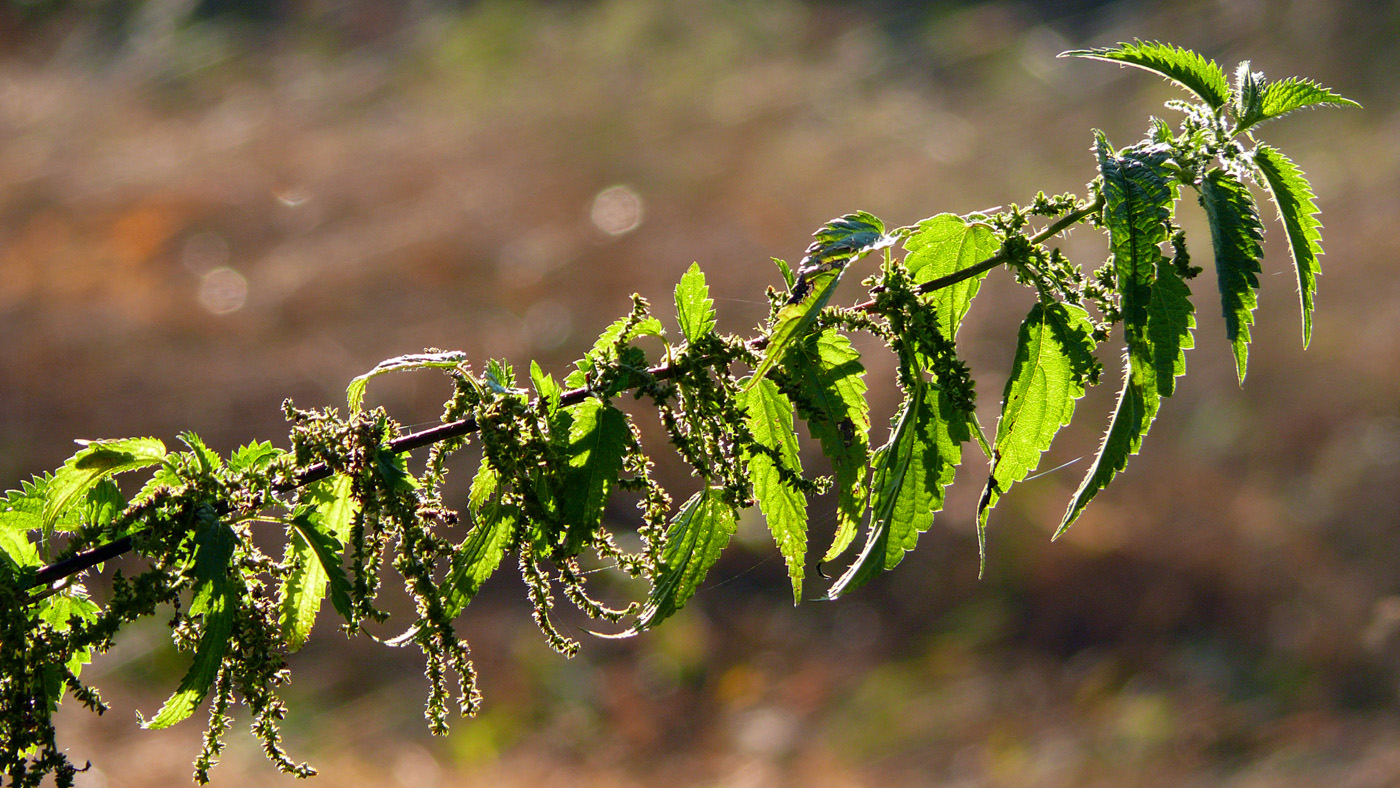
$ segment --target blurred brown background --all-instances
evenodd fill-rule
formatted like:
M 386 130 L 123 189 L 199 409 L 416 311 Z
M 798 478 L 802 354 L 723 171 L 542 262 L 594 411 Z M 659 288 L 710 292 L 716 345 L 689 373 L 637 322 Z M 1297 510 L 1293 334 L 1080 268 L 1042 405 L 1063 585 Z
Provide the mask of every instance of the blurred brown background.
M 1312 76 L 1367 108 L 1302 114 L 1261 129 L 1309 173 L 1324 209 L 1326 255 L 1312 349 L 1300 349 L 1295 287 L 1280 229 L 1273 224 L 1248 381 L 1240 390 L 1222 332 L 1200 211 L 1182 208 L 1205 276 L 1196 282 L 1200 328 L 1178 396 L 1167 403 L 1143 454 L 1060 543 L 1047 539 L 1088 460 L 1019 487 L 994 514 L 988 578 L 977 582 L 972 516 L 982 466 L 969 461 L 944 514 L 897 571 L 841 603 L 791 606 L 780 561 L 755 520 L 684 613 L 654 633 L 621 643 L 590 640 L 572 662 L 551 654 L 529 622 L 519 581 L 503 571 L 462 618 L 483 675 L 486 713 L 433 740 L 422 725 L 423 667 L 411 654 L 351 643 L 327 626 L 293 661 L 288 747 L 322 769 L 321 785 L 612 785 L 1283 786 L 1400 784 L 1400 370 L 1400 280 L 1393 275 L 1400 210 L 1397 5 L 1372 2 L 738 2 L 375 2 L 367 0 L 8 0 L 0 8 L 0 465 L 6 486 L 62 462 L 75 439 L 198 432 L 217 449 L 285 435 L 278 403 L 342 404 L 345 383 L 383 358 L 435 345 L 562 373 L 638 291 L 667 315 L 673 283 L 693 260 L 708 273 L 723 329 L 744 334 L 764 315 L 763 288 L 779 281 L 769 256 L 798 259 L 811 231 L 833 215 L 866 208 L 896 225 L 1081 188 L 1093 175 L 1090 128 L 1131 143 L 1174 90 L 1145 73 L 1053 57 L 1062 50 L 1143 37 L 1196 48 L 1229 68 L 1246 56 L 1271 77 Z M 157 621 L 135 631 L 91 671 L 115 707 L 104 719 L 65 710 L 66 745 L 97 764 L 81 785 L 142 786 L 187 781 L 201 722 L 158 734 L 137 731 L 132 708 L 153 712 L 185 668 Z M 961 341 L 981 383 L 984 424 L 992 424 L 1026 297 L 993 275 Z M 409 425 L 432 421 L 448 389 L 427 373 L 375 381 L 369 396 Z M 1092 453 L 1112 401 L 1099 391 L 1044 468 Z M 283 781 L 237 729 L 215 782 Z M 891 407 L 889 378 L 871 372 L 877 442 Z M 1105 255 L 1102 239 L 1080 232 L 1066 248 L 1091 268 Z M 819 502 L 816 531 L 832 527 Z

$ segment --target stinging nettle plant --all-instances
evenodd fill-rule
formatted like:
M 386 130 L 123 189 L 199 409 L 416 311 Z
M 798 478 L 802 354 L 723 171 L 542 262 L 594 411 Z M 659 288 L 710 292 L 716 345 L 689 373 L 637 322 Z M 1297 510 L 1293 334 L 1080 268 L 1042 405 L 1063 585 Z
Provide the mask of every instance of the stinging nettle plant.
M 1243 383 L 1261 269 L 1263 227 L 1250 182 L 1276 205 L 1298 279 L 1304 345 L 1308 343 L 1321 248 L 1313 191 L 1298 166 L 1254 135 L 1264 122 L 1306 107 L 1356 104 L 1304 78 L 1270 82 L 1241 62 L 1232 83 L 1214 61 L 1155 41 L 1063 53 L 1147 69 L 1188 90 L 1191 99 L 1166 103 L 1180 122 L 1151 118 L 1145 139 L 1119 149 L 1095 132 L 1097 175 L 1082 195 L 1035 196 L 1029 205 L 963 215 L 945 213 L 893 230 L 865 211 L 842 216 L 819 229 L 796 270 L 777 259 L 788 292 L 770 290 L 768 327 L 749 339 L 719 333 L 704 274 L 693 264 L 674 290 L 681 338 L 669 339 L 645 300 L 634 294 L 630 312 L 607 328 L 561 384 L 531 363 L 529 392 L 504 361 L 475 372 L 461 353 L 434 351 L 391 359 L 350 382 L 346 413 L 283 406 L 291 427 L 289 450 L 255 441 L 222 458 L 188 432 L 175 452 L 155 438 L 90 441 L 54 473 L 37 477 L 0 499 L 0 760 L 11 785 L 72 784 L 77 769 L 56 742 L 52 715 L 64 694 L 100 714 L 107 708 L 79 672 L 127 623 L 169 609 L 174 644 L 194 657 L 173 695 L 143 727 L 165 729 L 210 701 L 208 726 L 194 772 L 201 783 L 219 757 L 235 700 L 250 708 L 253 732 L 278 768 L 303 777 L 315 772 L 283 752 L 277 725 L 286 713 L 276 689 L 290 679 L 286 656 L 303 646 L 326 596 L 350 636 L 387 621 L 375 602 L 391 567 L 415 603 L 415 621 L 388 646 L 417 646 L 426 659 L 428 725 L 444 733 L 451 705 L 470 716 L 481 704 L 467 645 L 452 623 L 508 555 L 517 562 L 539 627 L 554 650 L 572 656 L 580 645 L 550 623 L 558 591 L 589 618 L 626 626 L 623 637 L 654 627 L 686 604 L 735 532 L 738 511 L 758 505 L 788 566 L 795 601 L 801 601 L 808 558 L 807 497 L 836 486 L 837 531 L 821 563 L 845 556 L 864 526 L 865 544 L 824 595 L 834 600 L 898 565 L 933 520 L 968 443 L 987 457 L 989 474 L 976 511 L 980 553 L 989 515 L 1000 498 L 1031 472 L 1103 368 L 1093 353 L 1117 331 L 1125 358 L 1122 387 L 1101 447 L 1054 533 L 1062 535 L 1137 452 L 1194 343 L 1190 280 L 1197 276 L 1174 212 L 1186 191 L 1195 194 L 1208 220 L 1226 332 Z M 956 334 L 986 274 L 1003 267 L 1038 296 L 1021 327 L 996 429 L 987 435 L 976 416 L 973 379 L 957 351 Z M 438 427 L 408 434 L 382 410 L 361 408 L 367 382 L 380 374 L 415 369 L 443 369 L 453 384 Z M 656 481 L 633 419 L 615 404 L 625 393 L 655 409 L 673 447 L 699 480 L 699 490 L 678 506 Z M 883 446 L 873 449 L 863 365 L 849 334 L 878 336 L 893 352 L 901 400 Z M 646 597 L 618 610 L 590 597 L 580 560 L 584 557 L 649 585 Z M 463 523 L 441 496 L 448 460 L 474 437 L 481 451 Z M 1110 251 L 1107 263 L 1087 273 L 1051 244 L 1080 224 L 1104 230 Z M 106 603 L 92 601 L 80 581 L 83 573 L 127 552 L 142 557 L 144 568 L 114 572 Z M 619 539 L 603 521 L 604 505 L 619 490 L 634 493 L 641 513 L 635 536 Z M 835 290 L 857 261 L 878 251 L 880 261 L 859 304 L 832 306 Z M 801 467 L 794 418 L 800 418 L 833 467 L 831 477 L 808 478 Z M 252 531 L 270 526 L 286 529 L 285 552 L 279 559 L 256 546 Z M 150 477 L 128 499 L 113 477 L 151 468 Z M 634 344 L 647 335 L 662 339 L 659 359 Z M 409 471 L 408 454 L 426 448 L 422 472 Z

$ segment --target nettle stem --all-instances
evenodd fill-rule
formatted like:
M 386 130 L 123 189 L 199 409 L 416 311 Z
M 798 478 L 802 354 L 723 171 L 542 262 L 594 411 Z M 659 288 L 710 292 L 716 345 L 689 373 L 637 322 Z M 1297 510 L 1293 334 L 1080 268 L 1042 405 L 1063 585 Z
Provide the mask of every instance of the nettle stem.
M 133 537 L 125 536 L 41 567 L 20 590 L 56 585 L 67 579 L 133 550 Z M 384 448 L 395 455 L 475 433 L 479 428 L 476 419 L 468 417 L 391 439 Z M 969 267 L 922 284 L 914 289 L 917 294 L 927 295 L 976 277 L 1008 262 L 1009 258 L 1004 245 L 998 252 Z M 1083 207 L 1068 213 L 1029 238 L 1030 243 L 1039 245 L 1103 209 L 1103 199 L 1101 195 Z M 276 492 L 285 493 L 331 477 L 334 471 L 323 462 L 316 462 L 295 473 L 293 481 L 274 488 Z M 560 404 L 564 406 L 578 404 L 594 394 L 590 387 L 578 387 L 561 392 Z M 664 363 L 648 368 L 647 372 L 654 380 L 666 380 L 675 372 L 671 365 Z M 869 312 L 875 309 L 877 300 L 871 299 L 851 306 L 852 311 Z M 751 350 L 760 351 L 767 345 L 768 337 L 757 337 L 746 343 Z M 38 601 L 49 594 L 45 592 L 30 597 L 31 602 Z M 881 292 L 883 288 L 876 286 L 871 293 Z

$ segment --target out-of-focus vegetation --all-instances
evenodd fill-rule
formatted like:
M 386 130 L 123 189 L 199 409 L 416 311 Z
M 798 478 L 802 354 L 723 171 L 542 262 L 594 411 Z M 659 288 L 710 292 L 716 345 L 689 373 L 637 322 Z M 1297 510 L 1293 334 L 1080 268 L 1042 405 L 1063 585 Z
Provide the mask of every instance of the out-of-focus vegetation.
M 764 316 L 763 286 L 779 281 L 767 257 L 799 255 L 816 225 L 860 207 L 899 223 L 1079 187 L 1093 175 L 1089 127 L 1129 139 L 1171 89 L 1100 66 L 1054 60 L 1060 50 L 1139 37 L 1168 39 L 1230 62 L 1246 54 L 1272 75 L 1307 74 L 1362 102 L 1365 112 L 1311 114 L 1277 133 L 1324 197 L 1326 254 L 1312 349 L 1304 353 L 1287 318 L 1257 327 L 1247 389 L 1241 393 L 1215 315 L 1206 311 L 1192 370 L 1144 454 L 1063 541 L 1046 542 L 1085 461 L 1023 485 L 995 519 L 988 579 L 977 583 L 972 504 L 981 482 L 969 472 L 923 546 L 894 573 L 842 602 L 789 607 L 782 562 L 762 546 L 762 523 L 742 523 L 755 552 L 723 562 L 711 583 L 668 628 L 622 644 L 589 641 L 578 660 L 558 660 L 519 615 L 517 589 L 488 587 L 464 624 L 482 666 L 488 711 L 436 741 L 422 731 L 420 665 L 321 635 L 298 655 L 288 745 L 323 768 L 323 781 L 396 780 L 405 784 L 535 784 L 571 768 L 571 783 L 1101 785 L 1390 785 L 1400 779 L 1396 644 L 1400 639 L 1400 281 L 1393 274 L 1400 132 L 1394 88 L 1400 11 L 1367 3 L 977 4 L 726 2 L 233 4 L 149 1 L 144 3 L 13 2 L 0 9 L 0 469 L 12 481 L 71 455 L 71 438 L 198 431 L 221 449 L 282 432 L 277 404 L 287 395 L 306 405 L 339 402 L 346 381 L 386 357 L 432 345 L 559 368 L 638 292 L 660 301 L 693 259 L 705 265 L 724 327 L 739 331 Z M 198 729 L 142 734 L 123 709 L 154 710 L 184 665 L 155 627 L 92 668 L 117 709 L 99 722 L 74 713 L 70 737 L 103 765 L 88 784 L 136 785 L 186 779 Z M 1025 305 L 1006 287 L 1007 310 L 964 329 L 974 368 L 998 369 Z M 388 379 L 373 393 L 407 423 L 446 395 L 428 377 Z M 1261 301 L 1281 315 L 1295 298 L 1281 243 L 1269 246 Z M 215 783 L 279 778 L 235 735 Z M 1090 428 L 1050 468 L 1092 451 L 1098 437 Z M 993 408 L 1002 380 L 981 380 L 984 407 Z M 1076 252 L 1087 261 L 1106 253 L 1087 236 Z

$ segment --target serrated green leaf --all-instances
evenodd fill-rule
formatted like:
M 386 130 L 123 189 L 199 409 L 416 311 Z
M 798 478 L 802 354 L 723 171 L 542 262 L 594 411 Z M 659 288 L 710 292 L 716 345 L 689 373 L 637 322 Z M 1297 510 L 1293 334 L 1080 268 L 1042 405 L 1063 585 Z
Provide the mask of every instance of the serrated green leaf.
M 127 471 L 136 470 L 160 463 L 166 454 L 164 444 L 156 438 L 132 438 L 90 442 L 65 463 L 46 485 L 42 521 L 42 528 L 45 542 L 57 522 L 67 509 L 93 486 L 103 479 Z
M 118 486 L 110 479 L 103 479 L 88 490 L 82 506 L 80 515 L 83 522 L 100 527 L 108 526 L 116 516 L 125 509 L 127 503 Z
M 1125 379 L 1114 414 L 1095 461 L 1076 492 L 1053 538 L 1057 539 L 1064 534 L 1098 492 L 1105 488 L 1119 472 L 1126 468 L 1128 458 L 1140 450 L 1143 438 L 1158 410 L 1160 399 L 1154 392 L 1145 390 L 1141 381 L 1135 380 L 1131 370 L 1125 372 Z
M 586 359 L 594 363 L 610 357 L 614 347 L 620 343 L 626 344 L 645 336 L 664 337 L 664 329 L 659 320 L 653 316 L 649 316 L 635 322 L 629 317 L 620 318 L 612 323 L 600 334 L 593 347 L 586 355 Z
M 793 427 L 793 405 L 772 380 L 765 380 L 745 393 L 741 399 L 749 429 L 755 441 L 762 450 L 751 452 L 747 459 L 755 497 L 787 566 L 792 584 L 795 604 L 800 601 L 807 541 L 807 515 L 805 495 L 784 476 L 784 470 L 792 476 L 800 476 L 802 472 L 797 437 Z
M 536 361 L 531 360 L 530 373 L 532 384 L 540 398 L 546 402 L 550 415 L 559 407 L 562 390 L 553 377 L 542 370 Z
M 861 211 L 831 220 L 814 234 L 816 240 L 807 249 L 798 272 L 787 303 L 779 310 L 770 329 L 763 355 L 747 386 L 752 388 L 777 364 L 781 363 L 794 344 L 804 337 L 834 293 L 848 265 L 872 251 L 887 247 L 899 239 L 897 235 L 885 235 L 883 223 L 871 214 Z
M 1184 350 L 1192 346 L 1194 319 L 1188 289 L 1175 265 L 1162 254 L 1158 245 L 1166 240 L 1172 193 L 1165 174 L 1159 170 L 1167 155 L 1158 145 L 1140 146 L 1112 155 L 1105 140 L 1098 135 L 1099 168 L 1104 180 L 1105 222 L 1109 232 L 1119 290 L 1127 352 L 1125 382 L 1109 428 L 1095 462 L 1083 480 L 1054 536 L 1062 535 L 1099 491 L 1105 488 L 1138 450 L 1160 407 L 1160 398 L 1173 394 L 1175 377 L 1185 371 Z
M 211 474 L 223 468 L 223 462 L 219 455 L 210 449 L 197 434 L 191 431 L 182 431 L 178 437 L 190 450 L 189 455 L 194 458 L 203 474 Z
M 1121 43 L 1114 47 L 1069 51 L 1061 53 L 1059 57 L 1078 57 L 1113 62 L 1154 72 L 1190 91 L 1207 103 L 1213 109 L 1219 109 L 1230 100 L 1230 92 L 1226 75 L 1219 65 L 1192 51 L 1164 43 L 1136 41 L 1131 43 Z
M 908 253 L 904 263 L 917 285 L 966 269 L 996 254 L 1000 245 L 991 226 L 980 222 L 969 223 L 958 215 L 944 213 L 925 220 L 902 242 Z M 984 273 L 939 290 L 929 297 L 935 307 L 940 330 L 947 339 L 954 339 L 961 322 L 986 275 Z
M 1262 182 L 1271 195 L 1288 236 L 1290 252 L 1294 261 L 1297 274 L 1302 317 L 1303 347 L 1310 343 L 1316 279 L 1320 275 L 1321 237 L 1314 192 L 1300 169 L 1286 156 L 1272 147 L 1262 144 L 1254 150 L 1254 161 L 1263 177 Z
M 944 487 L 950 482 L 961 459 L 961 444 L 970 438 L 968 416 L 950 406 L 943 395 L 921 380 L 909 394 L 897 417 L 888 443 L 875 454 L 871 487 L 871 522 L 865 547 L 857 559 L 830 589 L 827 599 L 835 599 L 864 585 L 881 572 L 894 568 L 915 545 L 918 535 L 931 527 L 935 513 L 943 507 Z
M 467 363 L 467 355 L 459 351 L 413 354 L 404 355 L 382 361 L 368 372 L 354 378 L 348 386 L 346 392 L 348 408 L 351 414 L 359 413 L 362 409 L 363 399 L 368 381 L 378 376 L 392 372 L 431 368 L 444 369 L 455 369 Z
M 716 315 L 705 278 L 697 263 L 693 263 L 675 288 L 675 301 L 680 328 L 687 341 L 694 342 L 714 329 Z
M 348 621 L 352 619 L 351 588 L 343 570 L 341 556 L 359 506 L 353 495 L 353 479 L 343 474 L 338 474 L 330 479 L 317 482 L 306 492 L 305 499 L 313 508 L 300 509 L 289 521 L 286 561 L 291 563 L 292 569 L 280 588 L 279 623 L 289 651 L 300 650 L 309 634 L 328 588 L 333 605 L 337 612 Z
M 85 588 L 80 584 L 73 584 L 62 592 L 49 597 L 39 604 L 38 618 L 49 624 L 55 631 L 66 632 L 70 630 L 74 619 L 84 622 L 92 622 L 101 611 L 100 607 L 88 599 Z M 91 648 L 76 650 L 65 666 L 76 677 L 80 675 L 83 666 L 91 662 Z M 49 693 L 52 710 L 63 695 L 61 686 Z
M 286 452 L 273 447 L 270 442 L 253 442 L 239 448 L 232 454 L 228 462 L 229 470 L 235 473 L 260 471 L 265 469 Z
M 1240 384 L 1245 378 L 1253 312 L 1257 305 L 1263 230 L 1254 199 L 1244 184 L 1224 170 L 1215 169 L 1207 173 L 1201 184 L 1201 201 L 1209 221 L 1215 257 L 1217 278 L 1226 329 L 1226 336 L 1232 346 Z
M 772 260 L 778 268 L 785 285 L 790 291 L 795 286 L 796 278 L 795 273 L 789 264 L 784 260 L 774 257 Z
M 1019 329 L 1016 357 L 1004 391 L 1001 416 L 998 423 L 991 471 L 978 506 L 979 559 L 985 568 L 985 531 L 989 513 L 1014 482 L 1020 481 L 1035 469 L 1061 427 L 1070 424 L 1076 401 L 1084 395 L 1086 385 L 1095 367 L 1092 327 L 1086 312 L 1077 306 L 1056 303 L 1049 305 L 1036 303 Z
M 1238 130 L 1306 108 L 1321 106 L 1344 106 L 1361 107 L 1359 103 L 1341 96 L 1311 80 L 1294 77 L 1268 84 L 1264 89 L 1259 105 L 1258 115 L 1248 124 L 1242 124 Z
M 567 445 L 564 452 L 567 464 L 559 495 L 560 515 L 567 529 L 568 541 L 566 552 L 571 555 L 582 546 L 601 520 L 605 505 L 618 478 L 631 434 L 626 415 L 619 410 L 596 398 L 590 398 L 566 409 L 571 418 Z
M 721 488 L 708 487 L 694 494 L 680 509 L 667 532 L 659 573 L 654 579 L 653 588 L 635 623 L 624 635 L 632 635 L 650 628 L 680 610 L 694 594 L 736 530 L 734 511 L 723 501 Z
M 143 728 L 162 729 L 188 718 L 206 695 L 217 677 L 223 658 L 229 647 L 237 599 L 228 576 L 237 537 L 227 525 L 207 514 L 201 517 L 194 536 L 195 544 L 193 564 L 194 596 L 190 608 L 191 614 L 203 616 L 202 629 L 192 664 L 174 693 L 165 703 L 154 719 L 143 723 Z
M 448 572 L 441 587 L 445 610 L 449 618 L 457 616 L 478 592 L 481 586 L 498 567 L 515 531 L 518 515 L 514 508 L 503 505 L 500 500 L 498 474 L 484 458 L 473 483 L 470 495 L 470 503 L 475 519 L 475 524 L 461 545 L 454 551 Z
M 863 518 L 868 500 L 866 481 L 870 427 L 869 406 L 865 398 L 866 386 L 859 352 L 852 347 L 849 339 L 831 328 L 803 341 L 788 356 L 784 365 L 786 393 L 796 406 L 812 435 L 819 440 L 824 454 L 831 461 L 837 489 L 837 532 L 822 562 L 834 560 L 852 543 Z

